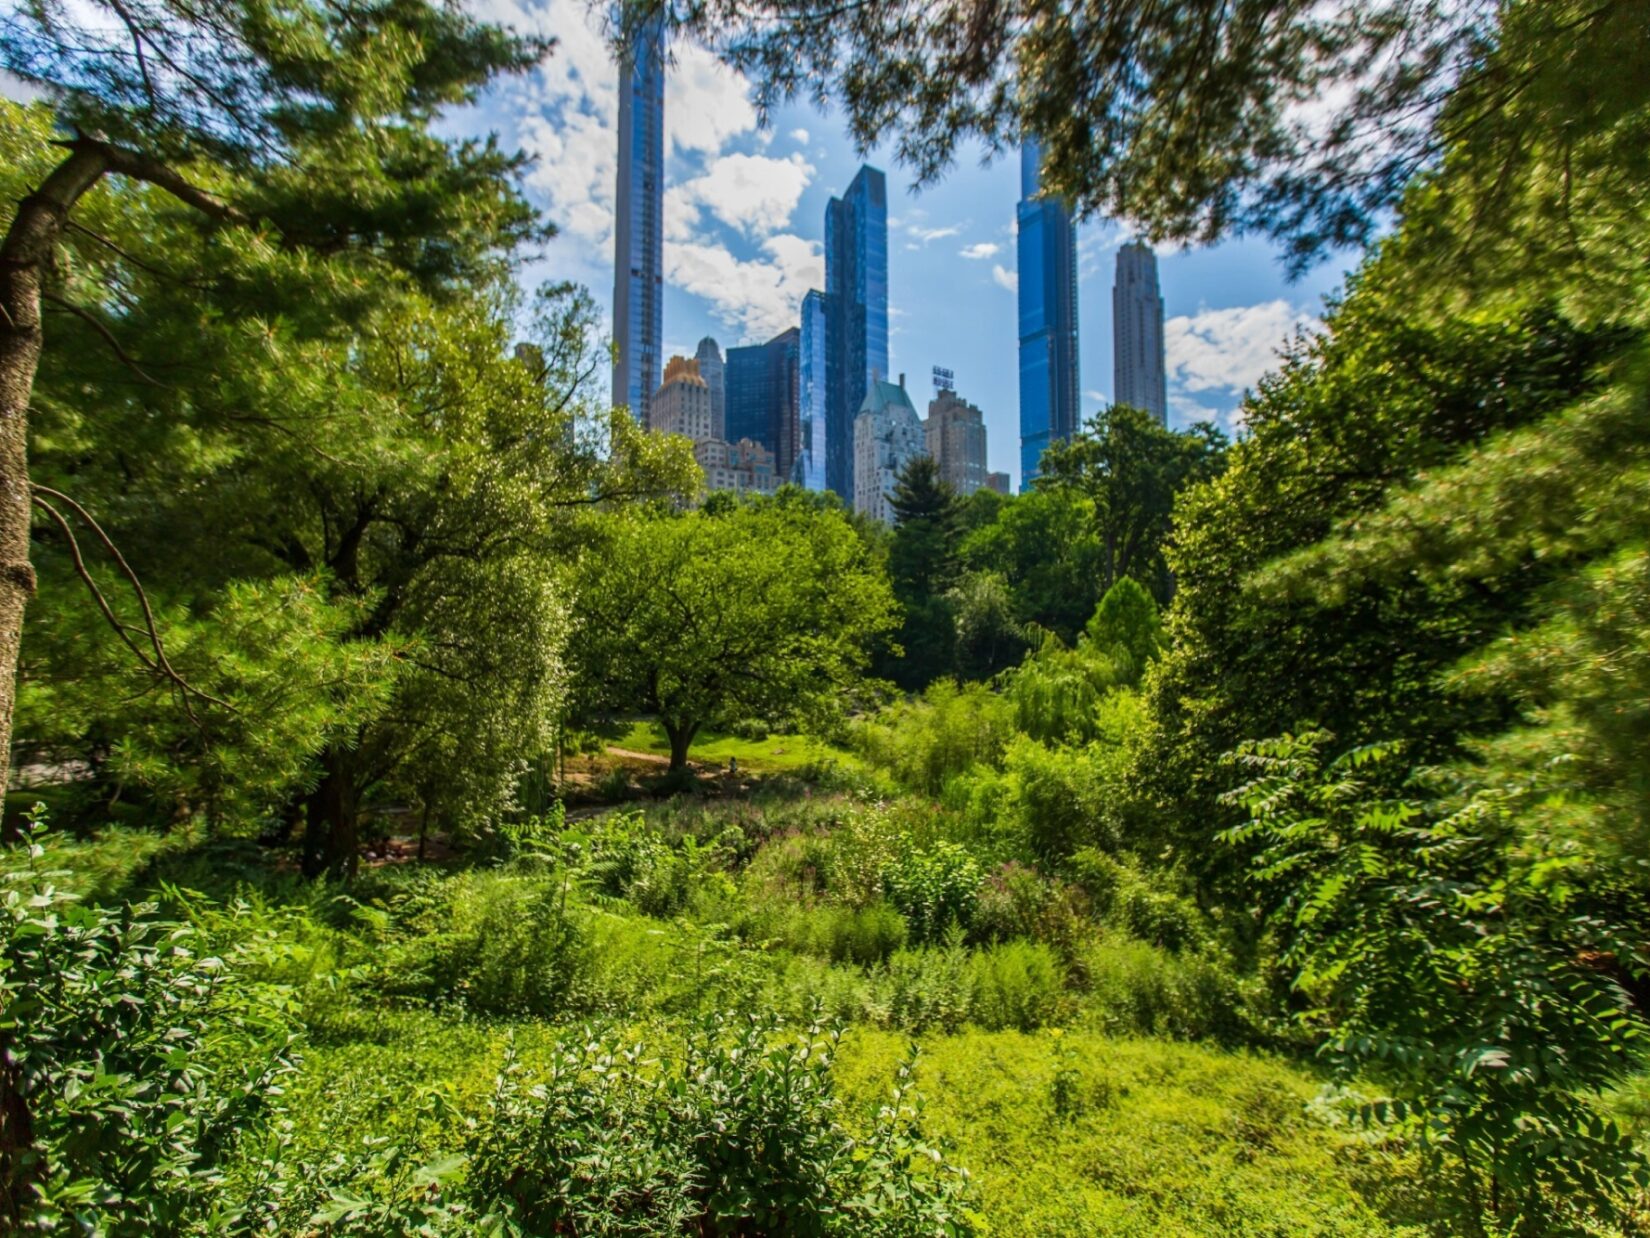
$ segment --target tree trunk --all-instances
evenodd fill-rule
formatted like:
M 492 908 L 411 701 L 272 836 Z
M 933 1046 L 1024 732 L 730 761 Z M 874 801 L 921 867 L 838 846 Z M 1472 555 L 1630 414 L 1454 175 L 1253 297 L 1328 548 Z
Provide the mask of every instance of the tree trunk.
M 35 191 L 24 198 L 0 248 L 0 790 L 9 786 L 11 732 L 16 690 L 16 675 L 24 611 L 36 583 L 29 557 L 31 498 L 27 464 L 28 414 L 43 341 L 41 314 L 42 293 L 62 231 L 76 202 L 109 168 L 103 152 L 76 146 Z
M 321 812 L 327 823 L 325 855 L 325 869 L 330 876 L 346 879 L 353 878 L 358 868 L 359 816 L 358 798 L 349 767 L 348 754 L 344 749 L 329 749 L 325 759 L 325 773 L 317 791 Z
M 16 1232 L 20 1229 L 23 1209 L 33 1196 L 31 1187 L 40 1167 L 35 1153 L 31 1111 L 22 1090 L 22 1067 L 9 1059 L 8 1047 L 0 1042 L 0 1232 Z
M 691 743 L 698 730 L 697 723 L 676 723 L 664 718 L 662 723 L 670 743 L 671 752 L 669 770 L 672 774 L 686 769 Z

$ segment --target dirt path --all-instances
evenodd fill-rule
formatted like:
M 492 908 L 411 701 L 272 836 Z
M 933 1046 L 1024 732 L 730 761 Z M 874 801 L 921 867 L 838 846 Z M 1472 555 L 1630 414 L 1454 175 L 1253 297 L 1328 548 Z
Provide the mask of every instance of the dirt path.
M 604 750 L 609 754 L 618 757 L 636 760 L 652 764 L 669 765 L 669 758 L 659 754 L 643 752 L 615 747 L 609 747 Z

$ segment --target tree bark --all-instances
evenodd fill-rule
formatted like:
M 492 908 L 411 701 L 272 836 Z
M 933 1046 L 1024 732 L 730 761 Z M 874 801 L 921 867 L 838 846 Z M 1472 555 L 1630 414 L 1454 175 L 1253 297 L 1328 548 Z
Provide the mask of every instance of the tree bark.
M 337 747 L 328 750 L 324 759 L 325 772 L 316 793 L 319 800 L 319 810 L 326 823 L 325 868 L 328 875 L 348 880 L 354 877 L 358 868 L 359 816 L 358 796 L 349 766 L 349 753 Z
M 664 718 L 662 723 L 670 743 L 671 752 L 670 757 L 669 772 L 676 773 L 686 769 L 691 743 L 698 730 L 697 723 L 676 723 Z
M 76 145 L 35 191 L 23 199 L 0 248 L 0 790 L 9 786 L 11 733 L 16 691 L 16 674 L 25 607 L 35 588 L 35 573 L 29 561 L 31 498 L 27 461 L 28 413 L 43 343 L 41 300 L 59 239 L 74 205 L 109 169 L 109 160 L 101 147 Z

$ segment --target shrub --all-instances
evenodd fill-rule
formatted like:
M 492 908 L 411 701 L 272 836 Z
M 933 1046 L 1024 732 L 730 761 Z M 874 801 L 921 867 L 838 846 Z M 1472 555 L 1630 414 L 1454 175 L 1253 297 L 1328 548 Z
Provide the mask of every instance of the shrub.
M 867 760 L 890 771 L 901 784 L 913 791 L 936 793 L 952 778 L 977 764 L 995 765 L 1014 732 L 1013 706 L 1004 698 L 979 683 L 960 686 L 948 679 L 934 683 L 920 700 L 901 702 L 883 711 L 873 721 L 856 726 L 851 739 Z
M 969 1234 L 962 1176 L 923 1146 L 907 1098 L 910 1064 L 901 1065 L 892 1102 L 882 1108 L 864 1140 L 847 1133 L 830 1073 L 837 1040 L 813 1027 L 802 1037 L 784 1037 L 773 1020 L 711 1018 L 690 1033 L 681 1059 L 650 1058 L 641 1044 L 619 1048 L 591 1036 L 555 1045 L 546 1077 L 531 1087 L 513 1062 L 499 1077 L 492 1108 L 471 1139 L 468 1190 L 478 1208 L 491 1208 L 528 1232 L 630 1235 L 783 1233 L 796 1236 Z
M 838 924 L 838 930 L 831 954 L 833 961 L 854 963 L 865 966 L 881 963 L 906 943 L 907 927 L 904 917 L 893 907 L 884 901 L 850 911 Z
M 989 1030 L 1032 1030 L 1059 1021 L 1071 1006 L 1064 991 L 1064 968 L 1052 949 L 1040 943 L 1018 940 L 1006 942 L 975 954 L 970 961 L 971 1020 Z
M 954 932 L 944 948 L 906 949 L 891 955 L 885 972 L 879 979 L 877 1004 L 882 1022 L 914 1033 L 932 1029 L 953 1033 L 967 1021 L 972 1009 L 972 979 L 968 954 L 962 947 L 960 935 Z
M 908 849 L 898 854 L 883 868 L 881 884 L 889 901 L 904 915 L 912 941 L 933 942 L 953 926 L 966 930 L 972 921 L 982 880 L 980 865 L 959 843 L 940 842 L 927 849 Z
M 0 1159 L 0 1228 L 25 1232 L 168 1233 L 213 1210 L 224 1217 L 221 1166 L 239 1140 L 258 1137 L 279 1078 L 292 1070 L 287 1009 L 281 990 L 244 979 L 244 949 L 214 958 L 202 936 L 189 926 L 156 918 L 153 903 L 117 910 L 85 905 L 56 886 L 57 874 L 35 868 L 43 850 L 44 823 L 35 818 L 26 847 L 6 851 L 0 883 L 0 1086 L 10 1147 Z
M 380 985 L 388 993 L 420 997 L 436 1003 L 454 1003 L 487 1014 L 548 1017 L 564 1010 L 590 975 L 591 959 L 587 937 L 568 908 L 569 874 L 476 871 L 443 879 L 398 900 L 392 908 L 396 934 L 383 954 L 378 972 Z
M 1149 873 L 1128 860 L 1089 847 L 1073 855 L 1071 869 L 1102 918 L 1143 941 L 1175 951 L 1202 944 L 1206 940 L 1205 918 L 1192 901 L 1164 887 L 1165 877 L 1159 873 Z
M 1233 977 L 1229 967 L 1193 954 L 1176 955 L 1141 941 L 1111 939 L 1093 943 L 1084 954 L 1083 969 L 1090 992 L 1086 1005 L 1094 1021 L 1109 1033 L 1168 1036 L 1184 1039 L 1211 1038 L 1227 1042 L 1244 1039 L 1252 1029 L 1250 997 Z

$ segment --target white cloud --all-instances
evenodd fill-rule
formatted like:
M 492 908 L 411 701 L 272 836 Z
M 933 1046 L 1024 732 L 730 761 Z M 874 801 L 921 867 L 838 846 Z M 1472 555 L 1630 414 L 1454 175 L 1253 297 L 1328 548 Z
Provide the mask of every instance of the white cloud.
M 1001 250 L 1001 246 L 993 242 L 981 242 L 967 246 L 960 251 L 962 258 L 973 260 L 978 260 L 996 256 Z
M 666 234 L 676 239 L 687 239 L 699 225 L 701 207 L 723 222 L 754 237 L 784 229 L 816 169 L 799 153 L 784 159 L 735 153 L 715 158 L 704 175 L 667 189 L 665 211 Z
M 819 245 L 789 233 L 768 237 L 761 246 L 766 258 L 741 260 L 722 245 L 692 240 L 665 242 L 666 277 L 671 284 L 711 302 L 713 315 L 721 322 L 741 329 L 746 340 L 764 340 L 797 324 L 798 307 L 808 289 L 822 286 L 823 262 Z
M 800 127 L 790 131 L 789 136 L 793 141 L 799 145 L 806 145 L 810 140 L 811 136 L 809 130 L 805 128 Z
M 667 72 L 665 102 L 665 137 L 667 151 L 694 151 L 711 154 L 721 151 L 730 139 L 755 129 L 757 117 L 745 78 L 728 68 L 709 51 L 695 44 L 681 44 L 674 49 L 674 61 Z
M 959 235 L 962 230 L 961 226 L 944 226 L 932 228 L 925 228 L 913 225 L 907 229 L 910 234 L 925 245 L 931 241 Z
M 1172 317 L 1165 322 L 1165 343 L 1170 380 L 1185 391 L 1238 391 L 1253 387 L 1263 374 L 1275 366 L 1279 348 L 1298 328 L 1316 329 L 1318 319 L 1280 299 L 1255 305 L 1200 311 L 1197 315 Z
M 1017 292 L 1018 284 L 1017 273 L 1009 270 L 999 264 L 994 264 L 992 270 L 993 280 L 1000 286 L 1012 292 Z

